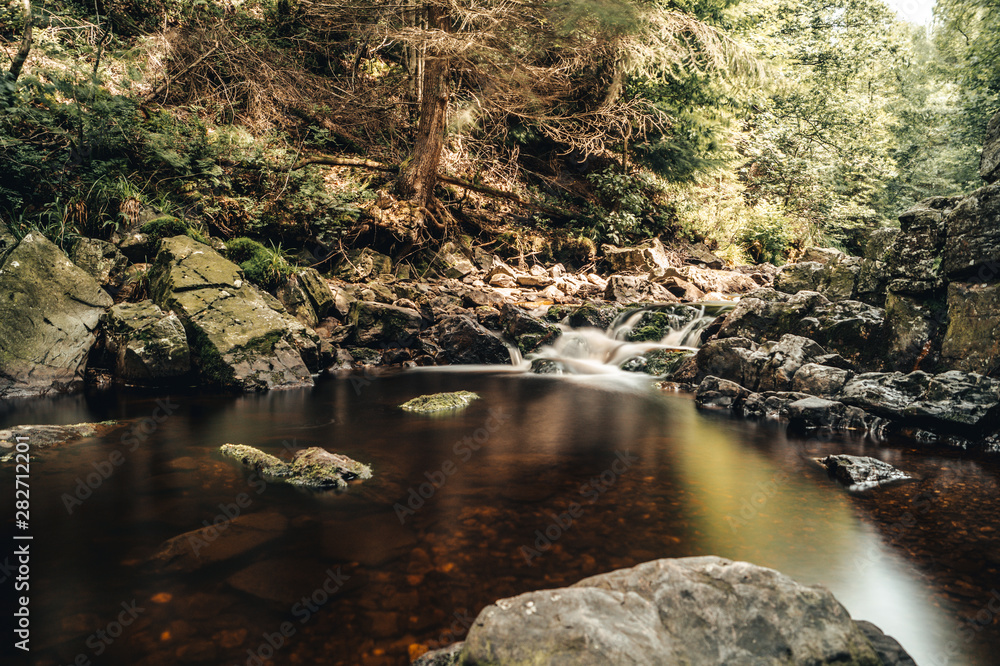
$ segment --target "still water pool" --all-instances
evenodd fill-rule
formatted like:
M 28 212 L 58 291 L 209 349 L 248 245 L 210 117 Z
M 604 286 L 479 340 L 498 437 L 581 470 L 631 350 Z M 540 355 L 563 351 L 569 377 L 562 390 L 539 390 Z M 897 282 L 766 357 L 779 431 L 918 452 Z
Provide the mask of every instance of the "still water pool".
M 38 454 L 31 465 L 31 659 L 32 664 L 256 664 L 268 656 L 273 664 L 408 664 L 411 651 L 459 640 L 484 604 L 529 590 L 566 585 L 590 575 L 658 558 L 713 554 L 776 568 L 801 582 L 829 587 L 855 618 L 873 621 L 903 644 L 921 665 L 1000 663 L 1000 477 L 998 462 L 900 442 L 793 437 L 777 424 L 746 422 L 696 410 L 689 396 L 659 393 L 643 379 L 602 376 L 555 378 L 507 372 L 416 371 L 379 377 L 346 376 L 321 382 L 315 389 L 234 397 L 172 394 L 173 413 L 135 442 L 126 430 Z M 319 445 L 372 465 L 375 477 L 341 495 L 315 494 L 260 481 L 216 455 L 226 442 L 249 444 L 280 456 L 288 449 Z M 0 425 L 132 419 L 132 429 L 156 411 L 158 396 L 106 393 L 0 405 Z M 264 515 L 264 543 L 191 572 L 161 572 L 145 563 L 165 540 L 215 522 L 220 536 L 203 548 L 226 548 L 229 517 Z M 859 495 L 848 494 L 811 460 L 829 453 L 871 454 L 910 472 L 919 480 Z M 405 413 L 396 406 L 419 394 L 465 389 L 483 396 L 462 413 L 433 417 Z M 118 451 L 123 459 L 88 495 L 76 488 Z M 12 501 L 3 502 L 6 545 L 14 531 Z M 0 468 L 3 489 L 13 489 L 13 465 Z

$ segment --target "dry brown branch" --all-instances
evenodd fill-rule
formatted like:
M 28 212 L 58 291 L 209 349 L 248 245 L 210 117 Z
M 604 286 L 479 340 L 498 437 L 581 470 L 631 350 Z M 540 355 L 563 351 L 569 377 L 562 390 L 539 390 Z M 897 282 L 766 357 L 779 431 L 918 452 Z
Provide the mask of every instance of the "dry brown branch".
M 531 208 L 556 216 L 569 216 L 568 212 L 564 210 L 539 203 L 526 200 L 513 193 L 466 180 L 458 177 L 446 174 L 438 174 L 438 182 L 465 188 L 491 197 L 504 199 L 524 207 Z M 289 171 L 297 170 L 310 165 L 318 165 L 362 168 L 391 173 L 398 173 L 399 165 L 389 165 L 372 160 L 357 158 L 344 158 L 324 155 L 307 157 L 299 160 L 290 167 Z

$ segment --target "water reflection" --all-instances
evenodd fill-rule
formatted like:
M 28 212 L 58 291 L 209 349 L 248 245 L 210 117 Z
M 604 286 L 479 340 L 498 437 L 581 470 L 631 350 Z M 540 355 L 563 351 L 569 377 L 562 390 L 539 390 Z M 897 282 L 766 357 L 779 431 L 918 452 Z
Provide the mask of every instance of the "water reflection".
M 901 640 L 920 663 L 987 664 L 998 638 L 993 624 L 963 634 L 958 623 L 988 605 L 997 580 L 996 469 L 992 463 L 861 441 L 794 440 L 779 429 L 696 412 L 688 397 L 656 394 L 641 377 L 552 378 L 495 373 L 416 372 L 381 378 L 340 378 L 311 390 L 233 397 L 178 397 L 179 409 L 131 452 L 118 435 L 74 444 L 33 464 L 33 524 L 38 526 L 32 607 L 39 626 L 34 664 L 69 664 L 79 653 L 95 658 L 87 638 L 114 617 L 120 603 L 135 598 L 148 609 L 96 662 L 129 664 L 246 663 L 268 633 L 295 617 L 295 601 L 321 587 L 332 569 L 347 577 L 342 589 L 323 602 L 273 656 L 273 663 L 406 664 L 411 646 L 434 647 L 464 634 L 461 621 L 495 599 L 536 588 L 570 584 L 588 575 L 661 557 L 714 554 L 774 567 L 802 582 L 828 586 L 856 617 L 871 620 Z M 298 447 L 322 445 L 373 465 L 375 478 L 343 495 L 317 495 L 273 485 L 258 493 L 247 475 L 214 454 L 222 442 L 252 444 L 277 455 Z M 265 544 L 192 573 L 158 573 L 142 563 L 165 540 L 211 522 L 243 492 L 249 499 L 243 515 L 282 516 L 281 526 Z M 847 495 L 810 458 L 832 452 L 875 454 L 919 475 L 921 481 L 862 496 Z M 154 408 L 154 397 L 109 396 L 33 402 L 4 415 L 4 424 L 110 418 L 143 419 Z M 405 414 L 396 406 L 423 392 L 470 389 L 484 396 L 465 411 L 443 419 Z M 114 451 L 123 451 L 126 461 L 69 514 L 62 497 Z M 571 526 L 557 523 L 576 504 Z M 899 530 L 908 512 L 916 518 Z

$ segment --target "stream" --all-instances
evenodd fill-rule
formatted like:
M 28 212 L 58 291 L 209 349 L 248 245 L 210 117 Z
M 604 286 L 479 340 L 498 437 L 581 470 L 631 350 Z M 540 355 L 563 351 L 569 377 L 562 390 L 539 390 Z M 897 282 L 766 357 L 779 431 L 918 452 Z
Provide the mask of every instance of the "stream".
M 31 466 L 31 663 L 41 666 L 75 664 L 285 664 L 404 665 L 422 649 L 461 640 L 478 611 L 495 599 L 572 583 L 584 577 L 658 558 L 713 554 L 775 568 L 801 582 L 827 586 L 857 619 L 871 620 L 900 641 L 921 666 L 996 664 L 1000 602 L 1000 463 L 902 441 L 793 437 L 778 423 L 740 421 L 722 413 L 697 411 L 690 396 L 657 391 L 648 376 L 613 371 L 554 376 L 482 367 L 417 370 L 379 375 L 350 374 L 322 381 L 313 389 L 235 396 L 189 393 L 167 396 L 118 391 L 0 404 L 0 425 L 128 420 L 128 428 L 35 456 Z M 374 478 L 341 494 L 318 494 L 260 481 L 217 454 L 220 444 L 245 443 L 282 457 L 284 450 L 318 445 L 372 465 Z M 220 548 L 236 513 L 283 516 L 267 543 L 189 573 L 158 571 L 145 562 L 168 539 L 215 522 L 220 538 L 202 547 Z M 852 496 L 811 459 L 833 453 L 873 455 L 911 473 L 919 480 Z M 405 413 L 397 406 L 418 394 L 472 390 L 482 397 L 463 412 L 433 417 Z M 6 543 L 12 543 L 12 502 L 3 502 Z M 3 488 L 13 488 L 13 465 L 0 467 Z

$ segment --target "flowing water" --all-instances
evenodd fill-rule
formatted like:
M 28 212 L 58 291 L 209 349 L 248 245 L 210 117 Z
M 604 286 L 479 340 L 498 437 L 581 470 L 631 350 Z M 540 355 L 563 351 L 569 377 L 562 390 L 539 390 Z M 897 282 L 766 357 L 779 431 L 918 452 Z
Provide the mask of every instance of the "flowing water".
M 382 376 L 351 375 L 323 381 L 313 389 L 244 396 L 172 395 L 172 414 L 158 423 L 148 420 L 164 397 L 109 393 L 2 404 L 0 425 L 130 419 L 129 429 L 38 455 L 31 464 L 31 664 L 259 664 L 407 664 L 415 651 L 461 639 L 480 608 L 498 598 L 572 583 L 586 576 L 658 558 L 713 554 L 773 567 L 804 583 L 826 585 L 856 618 L 871 620 L 899 639 L 920 664 L 996 664 L 1000 620 L 1000 464 L 903 442 L 793 438 L 779 424 L 746 422 L 696 410 L 689 396 L 659 393 L 644 375 L 616 372 L 558 377 L 479 367 L 465 371 L 412 371 Z M 319 445 L 373 465 L 374 478 L 341 494 L 317 494 L 261 482 L 216 455 L 225 442 L 248 443 L 280 456 L 284 449 Z M 279 513 L 272 541 L 190 573 L 160 573 L 143 563 L 166 539 L 215 522 L 219 537 L 198 547 L 227 549 L 228 516 Z M 914 474 L 920 480 L 851 496 L 811 460 L 829 453 L 871 454 Z M 483 397 L 460 413 L 433 417 L 405 413 L 396 406 L 417 395 L 465 388 Z M 12 544 L 12 501 L 3 502 L 5 541 Z M 91 476 L 117 453 L 122 457 L 106 478 Z M 13 488 L 13 468 L 8 462 L 0 468 L 2 488 Z M 571 526 L 558 518 L 575 504 L 581 506 Z

